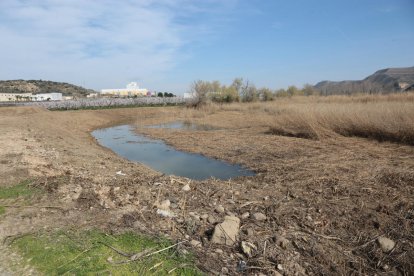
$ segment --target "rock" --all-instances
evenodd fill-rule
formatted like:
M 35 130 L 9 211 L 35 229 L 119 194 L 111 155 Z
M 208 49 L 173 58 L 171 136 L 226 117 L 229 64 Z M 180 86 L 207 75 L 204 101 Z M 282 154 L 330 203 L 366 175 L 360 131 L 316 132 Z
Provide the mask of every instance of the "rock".
M 289 240 L 285 238 L 282 236 L 276 236 L 275 241 L 275 243 L 279 246 L 284 249 L 286 249 L 289 243 Z
M 216 212 L 219 213 L 224 213 L 225 211 L 224 207 L 222 205 L 218 205 L 215 209 Z
M 275 276 L 284 276 L 282 274 L 277 271 L 274 271 L 273 274 Z
M 198 221 L 200 220 L 200 216 L 193 212 L 189 212 L 189 215 L 193 218 Z
M 187 192 L 191 190 L 190 186 L 188 185 L 190 184 L 187 184 L 182 187 L 182 191 L 183 191 Z
M 223 254 L 223 250 L 218 248 L 214 251 L 218 254 Z
M 233 245 L 236 241 L 240 226 L 240 220 L 238 217 L 230 216 L 225 216 L 224 220 L 221 224 L 216 225 L 211 239 L 211 242 L 219 244 Z
M 207 223 L 214 224 L 216 222 L 215 218 L 212 216 L 208 216 L 207 221 L 209 222 Z
M 253 214 L 253 218 L 258 221 L 261 221 L 266 220 L 267 216 L 262 213 L 258 212 Z
M 246 256 L 250 257 L 252 256 L 252 252 L 255 250 L 257 250 L 257 247 L 253 244 L 249 242 L 243 241 L 241 243 L 241 247 L 242 251 Z
M 203 244 L 199 241 L 195 240 L 191 240 L 190 243 L 191 246 L 196 247 L 201 247 L 202 245 Z
M 250 213 L 248 212 L 246 212 L 242 214 L 241 217 L 242 219 L 246 219 L 250 217 Z
M 382 250 L 382 251 L 386 253 L 391 251 L 395 246 L 395 242 L 392 240 L 388 238 L 384 237 L 379 237 L 377 240 L 377 241 L 380 246 Z
M 284 269 L 282 265 L 280 264 L 278 264 L 277 267 L 278 270 L 283 271 Z
M 240 192 L 239 191 L 235 191 L 234 194 L 235 196 L 239 196 L 240 194 Z
M 161 216 L 171 218 L 175 217 L 175 214 L 172 212 L 168 210 L 158 209 L 157 209 L 156 213 Z
M 164 210 L 168 210 L 171 204 L 170 200 L 166 199 L 168 200 L 163 200 L 158 206 L 158 208 Z
M 209 215 L 208 214 L 204 214 L 200 216 L 201 219 L 206 220 L 208 219 Z
M 246 228 L 248 229 L 244 229 L 244 233 L 248 236 L 253 236 L 254 234 L 254 232 L 252 228 Z

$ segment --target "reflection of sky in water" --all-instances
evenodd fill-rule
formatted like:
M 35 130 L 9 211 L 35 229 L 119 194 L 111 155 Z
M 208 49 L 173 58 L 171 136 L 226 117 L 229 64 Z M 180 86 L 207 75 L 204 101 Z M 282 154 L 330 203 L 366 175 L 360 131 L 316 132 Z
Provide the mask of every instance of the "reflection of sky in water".
M 227 179 L 239 176 L 250 176 L 255 174 L 252 171 L 246 170 L 237 165 L 232 165 L 225 162 L 209 158 L 202 155 L 183 152 L 166 145 L 163 141 L 152 139 L 136 134 L 131 127 L 126 125 L 93 131 L 92 134 L 98 141 L 102 145 L 112 150 L 119 155 L 127 159 L 140 162 L 149 166 L 154 169 L 163 173 L 186 177 L 199 180 L 206 179 L 212 177 L 220 179 Z

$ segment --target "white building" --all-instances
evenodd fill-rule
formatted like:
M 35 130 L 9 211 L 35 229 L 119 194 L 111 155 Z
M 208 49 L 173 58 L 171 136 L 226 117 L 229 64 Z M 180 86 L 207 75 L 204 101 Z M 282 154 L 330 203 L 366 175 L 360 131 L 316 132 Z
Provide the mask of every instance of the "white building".
M 62 93 L 42 93 L 38 94 L 31 95 L 32 101 L 59 101 L 63 100 Z
M 104 95 L 111 96 L 127 97 L 138 96 L 147 96 L 148 92 L 148 90 L 144 88 L 139 88 L 138 84 L 135 82 L 131 82 L 125 87 L 127 88 L 117 89 L 102 89 L 101 91 L 101 95 L 106 96 Z
M 42 93 L 38 94 L 26 93 L 0 93 L 0 101 L 5 102 L 15 101 L 19 102 L 24 101 L 59 101 L 63 99 L 62 94 L 63 93 Z
M 32 93 L 0 93 L 0 102 L 20 101 L 31 101 L 32 97 L 33 97 Z

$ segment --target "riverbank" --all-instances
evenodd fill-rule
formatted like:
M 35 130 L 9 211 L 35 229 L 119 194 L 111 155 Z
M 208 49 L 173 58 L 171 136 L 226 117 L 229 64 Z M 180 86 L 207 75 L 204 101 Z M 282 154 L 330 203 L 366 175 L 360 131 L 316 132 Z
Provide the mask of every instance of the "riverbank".
M 276 115 L 266 112 L 259 117 L 260 108 L 242 109 L 229 106 L 201 111 L 189 110 L 183 107 L 135 108 L 54 112 L 32 107 L 0 108 L 1 144 L 0 153 L 2 162 L 0 186 L 8 186 L 26 179 L 34 179 L 44 193 L 35 203 L 61 206 L 68 211 L 48 210 L 40 212 L 36 209 L 23 211 L 9 210 L 2 216 L 3 237 L 28 232 L 41 228 L 57 228 L 71 226 L 83 229 L 96 228 L 114 233 L 131 230 L 140 233 L 166 236 L 173 240 L 189 239 L 185 247 L 195 253 L 199 268 L 210 273 L 227 271 L 231 274 L 243 271 L 250 273 L 315 274 L 328 274 L 413 272 L 412 223 L 414 183 L 414 150 L 412 146 L 351 137 L 336 137 L 318 140 L 273 135 L 269 133 L 269 121 Z M 138 128 L 141 133 L 161 139 L 179 149 L 204 155 L 244 166 L 257 172 L 257 176 L 236 178 L 230 181 L 215 180 L 195 181 L 163 175 L 145 166 L 124 160 L 96 143 L 89 133 L 95 129 L 118 124 L 149 125 L 177 121 L 186 120 L 206 123 L 218 129 L 213 131 L 188 131 L 175 129 Z M 216 226 L 224 220 L 226 215 L 239 217 L 241 225 L 234 245 L 220 245 L 210 240 Z M 392 251 L 384 252 L 376 241 L 379 236 L 390 238 L 396 244 Z M 174 218 L 162 217 L 158 212 L 167 199 Z M 241 241 L 251 244 L 249 254 L 241 246 Z M 188 183 L 190 190 L 182 190 Z

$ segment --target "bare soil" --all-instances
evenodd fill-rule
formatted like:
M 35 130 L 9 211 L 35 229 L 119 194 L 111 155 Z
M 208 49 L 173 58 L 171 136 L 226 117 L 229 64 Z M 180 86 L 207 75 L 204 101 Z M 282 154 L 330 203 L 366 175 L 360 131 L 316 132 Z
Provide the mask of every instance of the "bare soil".
M 368 275 L 414 275 L 414 147 L 385 142 L 381 143 L 365 139 L 337 137 L 320 141 L 270 135 L 268 126 L 248 113 L 230 109 L 203 114 L 176 107 L 53 112 L 31 107 L 0 108 L 0 186 L 10 186 L 26 179 L 35 179 L 33 184 L 45 192 L 31 200 L 30 207 L 9 209 L 1 218 L 0 238 L 4 239 L 38 230 L 65 227 L 88 228 L 95 227 L 114 232 L 131 230 L 156 235 L 165 235 L 175 240 L 188 239 L 202 241 L 202 247 L 186 245 L 197 257 L 198 267 L 208 273 L 250 274 L 319 275 L 363 274 Z M 161 174 L 143 165 L 125 160 L 97 144 L 90 133 L 94 129 L 125 123 L 136 125 L 139 132 L 163 140 L 177 148 L 240 164 L 257 172 L 255 177 L 242 177 L 228 181 L 214 180 L 196 181 Z M 209 238 L 216 224 L 222 221 L 226 213 L 241 217 L 245 212 L 266 214 L 266 220 L 258 221 L 250 217 L 242 219 L 238 243 L 232 247 L 210 243 Z M 204 122 L 220 129 L 212 131 L 193 131 L 145 128 L 140 126 L 173 121 L 181 119 Z M 171 201 L 171 209 L 178 217 L 165 219 L 156 213 L 156 205 L 167 198 Z M 383 252 L 376 241 L 381 235 L 395 241 L 395 247 L 389 252 Z M 240 247 L 240 241 L 248 241 L 257 246 L 250 256 L 245 256 Z M 182 191 L 183 183 L 190 183 L 191 191 Z M 225 213 L 215 212 L 217 205 L 224 206 Z M 209 220 L 198 219 L 208 214 Z M 6 204 L 19 206 L 18 201 Z

